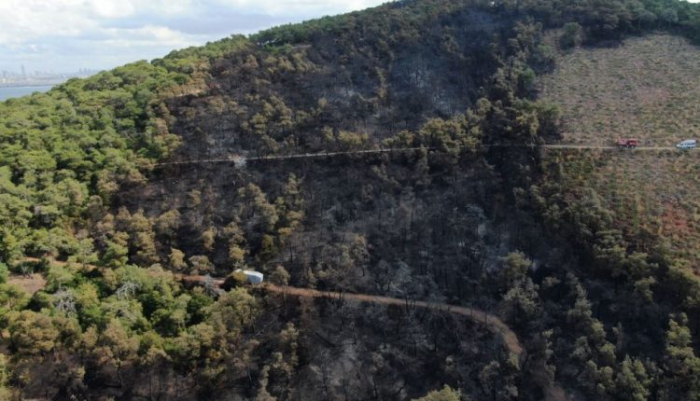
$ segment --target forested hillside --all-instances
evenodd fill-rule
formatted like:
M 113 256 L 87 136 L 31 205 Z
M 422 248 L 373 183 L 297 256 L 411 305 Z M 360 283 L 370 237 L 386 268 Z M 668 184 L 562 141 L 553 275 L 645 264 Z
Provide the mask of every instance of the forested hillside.
M 674 58 L 694 61 L 700 53 L 700 6 L 674 0 L 458 0 L 396 1 L 373 9 L 286 26 L 171 53 L 162 59 L 135 63 L 82 80 L 73 80 L 48 92 L 0 104 L 0 399 L 93 400 L 371 400 L 700 400 L 700 358 L 696 355 L 700 322 L 700 282 L 693 267 L 698 256 L 680 252 L 668 239 L 691 242 L 698 235 L 695 224 L 677 228 L 651 222 L 641 200 L 627 208 L 617 200 L 632 197 L 619 188 L 626 175 L 605 169 L 606 155 L 594 149 L 552 149 L 546 143 L 606 144 L 619 133 L 635 135 L 622 121 L 633 121 L 634 107 L 597 96 L 595 77 L 606 91 L 621 81 L 572 69 L 597 56 L 622 64 L 631 45 L 659 39 L 675 44 Z M 624 155 L 611 164 L 634 171 L 637 161 L 649 172 L 676 155 Z M 693 77 L 686 73 L 642 74 L 650 85 L 676 91 Z M 672 111 L 689 136 L 697 126 L 697 104 L 677 101 Z M 237 269 L 258 270 L 275 287 L 249 286 Z M 639 177 L 647 191 L 680 184 L 680 177 L 666 175 L 674 184 Z M 648 138 L 666 138 L 661 123 Z M 333 291 L 333 296 L 319 297 L 305 290 Z M 632 50 L 643 64 L 645 52 Z

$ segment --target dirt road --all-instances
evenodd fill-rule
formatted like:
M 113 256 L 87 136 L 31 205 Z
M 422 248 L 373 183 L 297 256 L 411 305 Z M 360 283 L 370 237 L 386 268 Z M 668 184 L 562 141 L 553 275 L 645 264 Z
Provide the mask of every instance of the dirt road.
M 346 301 L 401 306 L 413 308 L 420 308 L 446 312 L 462 316 L 477 324 L 482 325 L 493 334 L 500 337 L 509 351 L 521 360 L 524 350 L 515 332 L 498 317 L 485 311 L 469 307 L 451 305 L 444 303 L 411 300 L 364 294 L 357 294 L 315 290 L 304 288 L 276 286 L 266 282 L 260 287 L 271 293 L 310 298 L 341 298 Z M 546 401 L 568 401 L 563 389 L 555 384 L 544 379 L 545 375 L 535 375 L 536 380 L 544 392 Z M 224 285 L 224 279 L 204 276 L 192 276 L 175 274 L 175 278 L 186 283 L 203 285 L 207 281 L 212 285 L 220 287 Z M 16 284 L 26 288 L 31 294 L 45 287 L 47 281 L 37 274 L 34 280 L 27 278 L 14 278 Z M 25 258 L 26 262 L 37 262 L 41 260 L 34 258 Z M 65 262 L 49 261 L 55 265 L 65 265 Z
M 523 353 L 523 349 L 515 333 L 502 321 L 496 316 L 477 309 L 432 302 L 407 300 L 373 295 L 318 291 L 311 289 L 291 287 L 281 287 L 266 283 L 262 287 L 271 292 L 296 296 L 316 298 L 327 297 L 341 298 L 351 301 L 390 305 L 405 306 L 445 311 L 464 316 L 479 324 L 483 324 L 488 330 L 502 338 L 509 351 L 520 357 Z M 224 280 L 220 278 L 209 278 L 205 276 L 191 276 L 175 274 L 177 280 L 192 283 L 203 283 L 208 280 L 214 285 L 220 287 L 224 284 Z M 35 285 L 30 292 L 33 293 L 43 288 L 46 282 L 42 279 L 43 285 Z M 50 260 L 51 265 L 65 266 L 66 262 Z M 13 277 L 17 284 L 21 285 L 21 281 L 30 280 L 30 278 Z M 42 260 L 28 257 L 23 260 L 27 262 L 37 263 Z M 99 268 L 91 265 L 90 268 Z
M 523 354 L 524 350 L 519 341 L 517 336 L 506 324 L 497 317 L 486 312 L 476 309 L 467 307 L 455 306 L 442 303 L 437 303 L 421 301 L 414 301 L 387 297 L 362 294 L 355 294 L 319 291 L 308 289 L 292 287 L 280 287 L 268 284 L 264 287 L 270 292 L 305 297 L 319 298 L 324 297 L 341 298 L 347 301 L 364 302 L 378 304 L 404 306 L 437 310 L 460 315 L 466 317 L 470 320 L 485 327 L 494 334 L 501 337 L 509 351 L 519 357 Z
M 398 153 L 415 151 L 422 148 L 399 148 L 395 149 L 376 149 L 340 152 L 303 153 L 287 155 L 275 155 L 252 157 L 247 157 L 239 155 L 224 158 L 181 161 L 156 163 L 154 167 L 186 165 L 209 164 L 233 164 L 246 163 L 260 161 L 271 161 L 286 160 L 320 158 L 334 157 L 348 155 L 380 154 L 387 153 Z
M 156 163 L 154 167 L 197 165 L 214 164 L 229 164 L 244 165 L 250 162 L 290 160 L 299 159 L 314 159 L 341 156 L 392 153 L 399 153 L 416 151 L 420 148 L 412 148 L 379 149 L 339 152 L 306 153 L 287 155 L 276 155 L 253 157 L 247 157 L 238 155 L 222 158 L 179 161 Z M 536 148 L 556 150 L 616 150 L 633 152 L 666 151 L 681 151 L 673 146 L 640 146 L 633 149 L 621 149 L 616 146 L 609 146 L 578 144 L 561 144 L 527 145 L 495 144 L 487 145 L 481 145 L 481 149 L 498 148 Z M 432 147 L 427 150 L 435 150 Z
M 269 292 L 300 297 L 320 298 L 324 297 L 341 298 L 346 301 L 363 302 L 378 304 L 404 306 L 429 309 L 443 311 L 463 316 L 475 323 L 482 325 L 495 335 L 500 336 L 509 351 L 520 358 L 523 354 L 524 350 L 516 334 L 498 317 L 478 309 L 433 302 L 419 301 L 413 301 L 395 298 L 362 294 L 356 294 L 320 291 L 293 287 L 280 287 L 265 283 L 264 288 Z M 568 399 L 564 390 L 555 383 L 550 383 L 545 375 L 536 375 L 535 379 L 543 390 L 546 401 L 567 401 Z
M 628 149 L 615 146 L 597 146 L 581 144 L 549 144 L 541 146 L 541 148 L 548 149 L 571 149 L 594 150 L 615 150 L 635 152 L 638 151 L 674 151 L 679 150 L 675 147 L 671 146 L 662 146 L 658 147 L 650 146 L 639 146 L 635 148 Z

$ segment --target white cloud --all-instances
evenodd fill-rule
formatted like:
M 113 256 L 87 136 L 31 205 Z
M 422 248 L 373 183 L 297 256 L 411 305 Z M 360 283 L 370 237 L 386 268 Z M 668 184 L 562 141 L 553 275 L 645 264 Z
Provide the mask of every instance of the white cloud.
M 221 4 L 242 9 L 255 10 L 261 12 L 266 12 L 272 15 L 280 15 L 294 13 L 307 14 L 330 11 L 340 13 L 349 11 L 362 9 L 385 2 L 386 1 L 368 0 L 308 0 L 286 1 L 264 0 L 218 0 L 217 2 Z
M 19 43 L 46 35 L 70 36 L 79 34 L 84 30 L 94 26 L 95 22 L 91 21 L 80 8 L 82 0 L 47 1 L 43 0 L 3 0 L 0 4 L 0 44 Z
M 104 35 L 96 41 L 109 47 L 118 47 L 122 48 L 139 47 L 165 47 L 169 49 L 179 47 L 195 45 L 202 41 L 163 26 L 144 26 L 139 28 L 129 29 L 117 29 L 111 28 L 101 31 Z
M 130 1 L 106 0 L 92 0 L 89 5 L 89 9 L 93 15 L 99 18 L 114 18 L 127 17 L 133 14 L 136 10 L 134 4 Z
M 308 16 L 324 12 L 342 12 L 360 9 L 383 2 L 376 0 L 328 0 L 324 1 L 314 0 L 277 1 L 273 0 L 89 0 L 1 0 L 0 5 L 0 44 L 5 44 L 30 40 L 47 35 L 71 37 L 80 35 L 87 30 L 96 29 L 105 23 L 116 20 L 127 20 L 131 18 L 147 19 L 160 19 L 193 14 L 202 16 L 201 24 L 206 25 L 211 12 L 221 9 L 247 14 L 254 13 L 276 16 L 283 15 L 294 19 L 295 15 Z
M 216 40 L 234 33 L 251 33 L 274 25 L 360 9 L 384 3 L 388 0 L 90 0 L 0 0 L 0 65 L 0 69 L 18 70 L 21 64 L 27 64 L 27 69 L 66 71 L 79 68 L 108 68 L 138 59 L 160 57 L 174 49 Z
M 23 63 L 30 70 L 45 70 L 68 71 L 80 68 L 109 68 L 135 60 L 161 57 L 173 49 L 200 44 L 222 38 L 234 33 L 251 33 L 275 25 L 372 7 L 390 0 L 0 0 L 0 70 L 17 71 Z

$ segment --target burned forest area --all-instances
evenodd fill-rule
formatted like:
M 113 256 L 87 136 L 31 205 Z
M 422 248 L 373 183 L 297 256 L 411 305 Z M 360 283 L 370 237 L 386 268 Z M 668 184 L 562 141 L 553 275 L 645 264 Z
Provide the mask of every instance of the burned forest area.
M 696 91 L 674 92 L 698 84 L 694 60 L 700 56 L 700 6 L 676 0 L 487 0 L 404 0 L 357 12 L 277 27 L 248 36 L 238 35 L 65 83 L 46 93 L 0 102 L 0 400 L 231 400 L 378 400 L 457 401 L 700 400 L 700 281 L 696 272 L 697 204 L 692 198 L 696 176 L 694 150 L 678 150 L 666 144 L 697 129 Z M 644 146 L 617 149 L 611 135 L 633 138 Z M 630 74 L 639 64 L 647 67 L 643 74 Z

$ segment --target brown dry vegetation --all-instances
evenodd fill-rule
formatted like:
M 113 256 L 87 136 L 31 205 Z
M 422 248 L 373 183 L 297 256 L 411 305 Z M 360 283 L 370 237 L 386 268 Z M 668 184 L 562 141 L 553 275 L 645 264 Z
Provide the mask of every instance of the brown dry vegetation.
M 45 289 L 47 281 L 42 275 L 38 274 L 33 274 L 28 276 L 24 276 L 16 275 L 12 276 L 8 279 L 8 283 L 11 285 L 17 286 L 32 295 L 39 291 Z
M 644 146 L 670 146 L 683 139 L 695 137 L 700 133 L 700 49 L 681 37 L 657 34 L 628 40 L 619 46 L 605 48 L 577 49 L 559 56 L 556 72 L 545 77 L 541 83 L 542 97 L 560 104 L 565 114 L 564 141 L 570 143 L 607 145 L 619 137 L 638 137 Z
M 638 137 L 643 146 L 671 146 L 682 139 L 695 137 L 700 131 L 700 50 L 682 38 L 665 35 L 650 35 L 645 37 L 629 39 L 618 47 L 575 50 L 559 58 L 556 71 L 542 80 L 543 97 L 560 104 L 565 118 L 563 142 L 598 145 L 608 145 L 618 137 Z M 578 152 L 549 152 L 562 166 L 572 188 L 593 187 L 604 199 L 607 207 L 614 212 L 617 223 L 627 234 L 636 235 L 643 233 L 658 234 L 667 239 L 674 256 L 693 262 L 700 260 L 700 172 L 697 152 L 664 151 L 650 152 L 585 150 Z
M 696 152 L 659 151 L 655 152 L 602 151 L 594 152 L 585 149 L 584 151 L 551 152 L 552 161 L 560 164 L 568 180 L 567 186 L 580 188 L 591 187 L 605 199 L 607 208 L 614 212 L 618 226 L 630 235 L 636 236 L 642 233 L 657 234 L 667 239 L 674 256 L 690 261 L 700 261 L 700 195 L 697 190 L 700 186 L 700 167 L 698 163 L 700 155 Z

